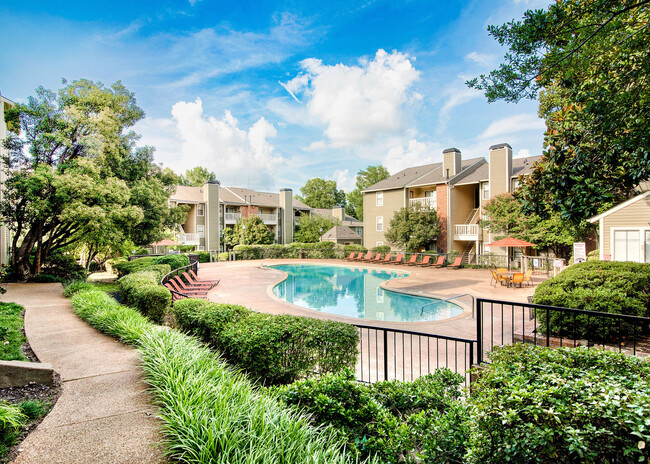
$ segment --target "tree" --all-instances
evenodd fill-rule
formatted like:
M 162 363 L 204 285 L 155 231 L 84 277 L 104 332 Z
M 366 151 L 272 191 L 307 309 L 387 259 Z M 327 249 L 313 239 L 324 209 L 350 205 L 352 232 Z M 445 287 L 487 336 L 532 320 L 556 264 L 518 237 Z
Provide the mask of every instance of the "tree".
M 260 217 L 255 214 L 245 218 L 239 218 L 231 232 L 230 229 L 224 229 L 224 234 L 225 240 L 233 245 L 243 244 L 244 245 L 261 245 L 274 243 L 274 233 L 265 225 Z
M 324 217 L 316 215 L 309 215 L 302 212 L 299 223 L 294 234 L 294 241 L 302 243 L 313 243 L 318 242 L 323 234 L 335 226 L 340 225 L 340 221 L 333 217 Z
M 215 172 L 208 171 L 205 167 L 198 166 L 191 169 L 186 170 L 185 173 L 178 176 L 178 185 L 201 187 L 206 183 L 210 181 L 217 181 Z
M 358 171 L 356 178 L 356 188 L 347 194 L 347 201 L 348 205 L 347 209 L 347 213 L 361 221 L 363 221 L 363 195 L 362 191 L 371 186 L 391 176 L 390 175 L 389 171 L 381 165 L 369 166 L 364 170 Z
M 485 206 L 486 219 L 479 220 L 480 226 L 487 229 L 499 239 L 509 236 L 534 243 L 542 248 L 550 248 L 555 255 L 568 258 L 571 252 L 571 247 L 574 241 L 584 239 L 589 231 L 589 225 L 585 222 L 577 226 L 563 219 L 559 213 L 548 211 L 544 217 L 525 211 L 522 202 L 510 194 L 504 194 L 493 197 Z
M 3 160 L 6 167 L 6 178 L 0 210 L 4 222 L 13 232 L 11 264 L 16 274 L 24 278 L 39 274 L 42 266 L 54 252 L 73 244 L 85 243 L 97 247 L 129 238 L 139 245 L 147 244 L 159 237 L 165 228 L 171 226 L 178 212 L 166 206 L 172 187 L 159 167 L 153 163 L 153 151 L 150 147 L 134 148 L 138 135 L 126 130 L 145 115 L 136 104 L 135 97 L 119 81 L 107 89 L 103 84 L 81 79 L 66 86 L 57 93 L 41 88 L 25 104 L 6 110 L 15 132 L 9 134 L 4 143 L 9 153 Z
M 296 196 L 296 198 L 312 208 L 332 208 L 336 206 L 345 205 L 345 193 L 337 188 L 336 182 L 332 180 L 325 180 L 321 178 L 311 178 L 300 190 L 302 196 Z
M 389 242 L 407 251 L 413 251 L 421 248 L 430 249 L 434 246 L 441 228 L 440 223 L 435 210 L 427 206 L 417 204 L 412 206 L 404 207 L 395 213 L 384 235 Z
M 467 82 L 470 86 L 484 90 L 489 101 L 500 99 L 515 102 L 523 98 L 540 98 L 540 116 L 546 119 L 547 129 L 545 136 L 543 158 L 523 184 L 519 194 L 527 210 L 545 214 L 547 209 L 556 210 L 576 224 L 626 197 L 641 182 L 650 178 L 650 87 L 650 36 L 648 29 L 650 0 L 598 0 L 588 1 L 558 0 L 546 10 L 527 11 L 522 21 L 512 21 L 501 26 L 490 26 L 489 31 L 499 43 L 510 48 L 498 70 Z

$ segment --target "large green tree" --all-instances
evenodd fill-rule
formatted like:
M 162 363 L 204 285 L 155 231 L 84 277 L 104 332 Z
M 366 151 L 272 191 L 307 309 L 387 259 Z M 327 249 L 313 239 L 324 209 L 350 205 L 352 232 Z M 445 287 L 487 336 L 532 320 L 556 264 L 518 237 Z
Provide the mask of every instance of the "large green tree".
M 138 245 L 145 245 L 159 238 L 165 228 L 172 225 L 179 213 L 166 205 L 173 186 L 168 184 L 169 176 L 153 163 L 153 148 L 135 146 L 138 136 L 128 129 L 145 115 L 137 105 L 134 96 L 119 81 L 110 87 L 87 80 L 79 80 L 65 86 L 56 93 L 40 87 L 28 102 L 6 111 L 14 130 L 4 142 L 9 154 L 3 160 L 6 167 L 6 177 L 0 211 L 4 222 L 13 232 L 11 264 L 16 273 L 24 279 L 38 274 L 52 253 L 73 244 L 85 243 L 98 247 L 129 238 Z
M 528 10 L 521 21 L 512 21 L 500 26 L 489 26 L 489 33 L 510 50 L 499 68 L 467 83 L 471 86 L 484 90 L 489 101 L 501 99 L 513 102 L 526 98 L 540 98 L 540 116 L 546 120 L 547 128 L 545 136 L 543 157 L 518 193 L 528 209 L 544 215 L 549 206 L 577 224 L 630 194 L 633 188 L 650 177 L 650 44 L 650 0 L 557 0 L 545 10 Z
M 245 218 L 239 218 L 233 228 L 227 228 L 223 230 L 224 242 L 233 245 L 259 245 L 272 244 L 274 240 L 274 233 L 264 224 L 262 219 L 256 215 L 252 215 Z
M 364 170 L 358 171 L 356 178 L 356 188 L 347 194 L 347 201 L 348 205 L 346 209 L 347 213 L 361 221 L 363 221 L 363 195 L 362 191 L 371 186 L 391 176 L 390 175 L 389 171 L 381 165 L 377 165 L 375 166 L 369 166 Z
M 322 235 L 333 227 L 341 224 L 335 217 L 324 217 L 316 215 L 310 215 L 302 213 L 294 234 L 294 241 L 302 243 L 314 243 L 319 241 Z
M 216 173 L 209 171 L 206 167 L 198 166 L 193 168 L 185 170 L 185 173 L 178 176 L 178 181 L 179 185 L 201 187 L 206 183 L 210 181 L 216 181 Z
M 312 178 L 307 181 L 304 186 L 300 189 L 301 195 L 295 197 L 312 208 L 332 208 L 336 206 L 345 205 L 345 193 L 337 188 L 336 182 L 332 180 L 325 180 L 321 178 Z
M 436 210 L 427 206 L 417 204 L 412 206 L 404 207 L 395 213 L 384 235 L 386 240 L 397 247 L 407 251 L 414 251 L 422 248 L 427 249 L 431 249 L 435 244 L 441 229 L 440 221 L 436 214 Z

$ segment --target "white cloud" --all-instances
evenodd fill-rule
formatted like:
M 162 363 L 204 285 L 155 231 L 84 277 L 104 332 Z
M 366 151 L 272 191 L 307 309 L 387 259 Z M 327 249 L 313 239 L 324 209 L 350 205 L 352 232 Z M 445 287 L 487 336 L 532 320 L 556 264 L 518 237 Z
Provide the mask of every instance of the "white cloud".
M 545 123 L 543 119 L 538 118 L 536 114 L 526 113 L 503 118 L 492 123 L 491 123 L 485 131 L 479 135 L 479 139 L 492 139 L 496 137 L 510 136 L 510 135 L 526 131 L 544 131 L 546 128 Z
M 389 149 L 384 158 L 382 164 L 387 168 L 390 173 L 394 174 L 406 168 L 421 165 L 428 164 L 440 161 L 442 148 L 430 143 L 426 143 L 420 142 L 415 139 L 410 139 L 405 145 L 400 145 Z
M 448 90 L 445 94 L 447 97 L 444 104 L 439 113 L 440 123 L 444 126 L 449 121 L 451 112 L 455 107 L 460 106 L 482 96 L 482 92 L 476 89 L 470 88 L 464 86 L 462 87 L 456 87 Z
M 221 120 L 204 114 L 201 99 L 192 102 L 179 102 L 172 106 L 172 119 L 148 120 L 152 122 L 138 128 L 143 134 L 142 142 L 158 147 L 156 159 L 178 172 L 183 172 L 187 169 L 196 166 L 203 166 L 217 174 L 217 178 L 225 185 L 250 186 L 257 188 L 275 188 L 274 173 L 285 160 L 275 153 L 274 147 L 268 140 L 278 135 L 275 127 L 262 117 L 247 129 L 239 127 L 239 123 L 229 110 L 225 112 Z
M 396 52 L 389 53 L 379 49 L 372 61 L 361 60 L 359 66 L 333 65 L 324 65 L 320 59 L 310 58 L 302 61 L 301 65 L 305 71 L 282 86 L 297 100 L 306 101 L 309 114 L 323 127 L 325 133 L 335 148 L 367 143 L 383 136 L 403 132 L 405 125 L 404 107 L 410 102 L 419 100 L 422 96 L 409 90 L 421 74 L 413 66 L 408 55 Z
M 490 54 L 486 54 L 475 52 L 477 51 L 473 51 L 465 56 L 465 59 L 469 60 L 486 67 L 491 67 L 495 61 L 495 56 Z
M 517 157 L 521 158 L 528 157 L 532 156 L 532 155 L 529 149 L 522 149 L 517 152 Z
M 304 151 L 312 151 L 321 150 L 327 148 L 327 144 L 324 140 L 321 140 L 317 141 L 311 142 L 309 146 L 303 148 Z
M 350 176 L 349 169 L 344 169 L 342 170 L 335 170 L 331 179 L 332 180 L 336 181 L 337 188 L 349 192 L 355 188 L 356 176 Z

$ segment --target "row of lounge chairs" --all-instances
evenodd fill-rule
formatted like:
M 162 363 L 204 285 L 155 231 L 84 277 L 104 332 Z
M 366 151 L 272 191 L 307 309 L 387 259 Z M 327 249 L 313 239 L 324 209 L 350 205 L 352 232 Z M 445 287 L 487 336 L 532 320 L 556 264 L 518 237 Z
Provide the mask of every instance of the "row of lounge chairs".
M 392 264 L 417 266 L 426 267 L 443 267 L 445 262 L 445 256 L 439 256 L 435 263 L 431 261 L 431 255 L 424 255 L 421 261 L 416 261 L 420 255 L 416 254 L 412 254 L 410 260 L 406 261 L 403 260 L 405 254 L 401 253 L 395 255 L 394 260 L 392 257 L 392 253 L 387 253 L 382 259 L 382 254 L 378 253 L 373 257 L 374 252 L 370 251 L 364 255 L 364 252 L 351 252 L 351 254 L 343 260 L 354 262 L 367 262 L 375 264 Z M 454 263 L 448 266 L 450 268 L 458 268 L 461 266 L 462 258 L 460 256 L 455 259 Z
M 208 292 L 220 282 L 219 280 L 200 280 L 191 268 L 189 271 L 184 273 L 180 276 L 175 276 L 174 278 L 170 279 L 164 284 L 171 292 L 173 301 L 188 297 L 195 298 L 205 298 Z

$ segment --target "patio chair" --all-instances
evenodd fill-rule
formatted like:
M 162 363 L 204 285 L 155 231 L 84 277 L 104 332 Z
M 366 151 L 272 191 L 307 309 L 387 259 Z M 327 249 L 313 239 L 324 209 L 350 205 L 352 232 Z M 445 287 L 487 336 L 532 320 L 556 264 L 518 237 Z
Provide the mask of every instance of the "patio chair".
M 349 256 L 347 257 L 342 258 L 347 261 L 349 260 L 353 260 L 356 253 L 355 252 L 351 252 Z
M 203 296 L 207 295 L 208 291 L 206 290 L 185 290 L 180 287 L 175 280 L 171 280 L 166 283 L 171 285 L 174 289 L 176 291 L 184 295 L 186 295 L 194 297 Z
M 192 278 L 192 276 L 186 272 L 182 274 L 182 276 L 189 284 L 196 286 L 213 288 L 214 287 L 220 282 L 220 280 L 212 281 L 212 283 L 210 282 L 202 281 L 198 281 Z
M 403 264 L 410 265 L 414 265 L 418 264 L 416 262 L 418 255 L 414 254 L 412 254 L 410 260 L 403 263 Z
M 402 264 L 403 254 L 397 254 L 397 255 L 394 260 L 388 262 L 388 264 Z
M 181 289 L 185 292 L 187 291 L 192 292 L 208 292 L 212 288 L 211 286 L 186 284 L 179 276 L 175 276 L 172 280 L 176 282 Z
M 523 282 L 528 284 L 528 282 L 531 286 L 535 286 L 534 285 L 532 278 L 533 271 L 534 270 L 530 269 L 525 273 L 524 277 Z
M 219 280 L 218 280 L 199 279 L 195 272 L 191 269 L 189 269 L 188 272 L 195 282 L 200 283 L 210 283 L 216 285 L 221 281 Z
M 363 261 L 373 261 L 376 257 L 373 258 L 373 252 L 369 252 L 362 260 Z
M 364 252 L 358 252 L 354 257 L 349 260 L 352 261 L 357 261 L 362 259 L 364 255 Z
M 377 262 L 382 264 L 390 262 L 390 261 L 392 255 L 391 253 L 387 253 L 384 259 Z
M 493 279 L 495 283 L 495 288 L 497 283 L 499 283 L 503 286 L 504 285 L 509 286 L 510 284 L 510 276 L 505 274 L 498 273 L 497 271 L 493 270 L 491 270 L 492 276 L 491 284 Z
M 377 253 L 377 255 L 371 260 L 369 261 L 374 262 L 380 262 L 381 258 L 381 253 Z
M 456 258 L 453 264 L 449 265 L 448 268 L 453 269 L 457 269 L 461 267 L 462 261 L 462 256 L 460 256 Z
M 168 283 L 164 284 L 164 286 L 170 291 L 172 298 L 172 302 L 174 302 L 182 299 L 186 297 L 185 295 L 178 292 Z
M 424 267 L 426 266 L 430 266 L 430 262 L 431 256 L 429 255 L 425 255 L 420 263 L 415 263 L 415 265 L 416 265 Z
M 512 278 L 510 282 L 512 286 L 513 285 L 517 284 L 521 288 L 524 281 L 524 273 L 514 273 Z
M 496 271 L 498 274 L 504 274 L 508 273 L 508 269 L 506 268 L 497 268 Z
M 441 267 L 443 266 L 445 261 L 445 257 L 444 255 L 440 255 L 438 258 L 438 259 L 435 264 L 431 265 L 434 267 Z

